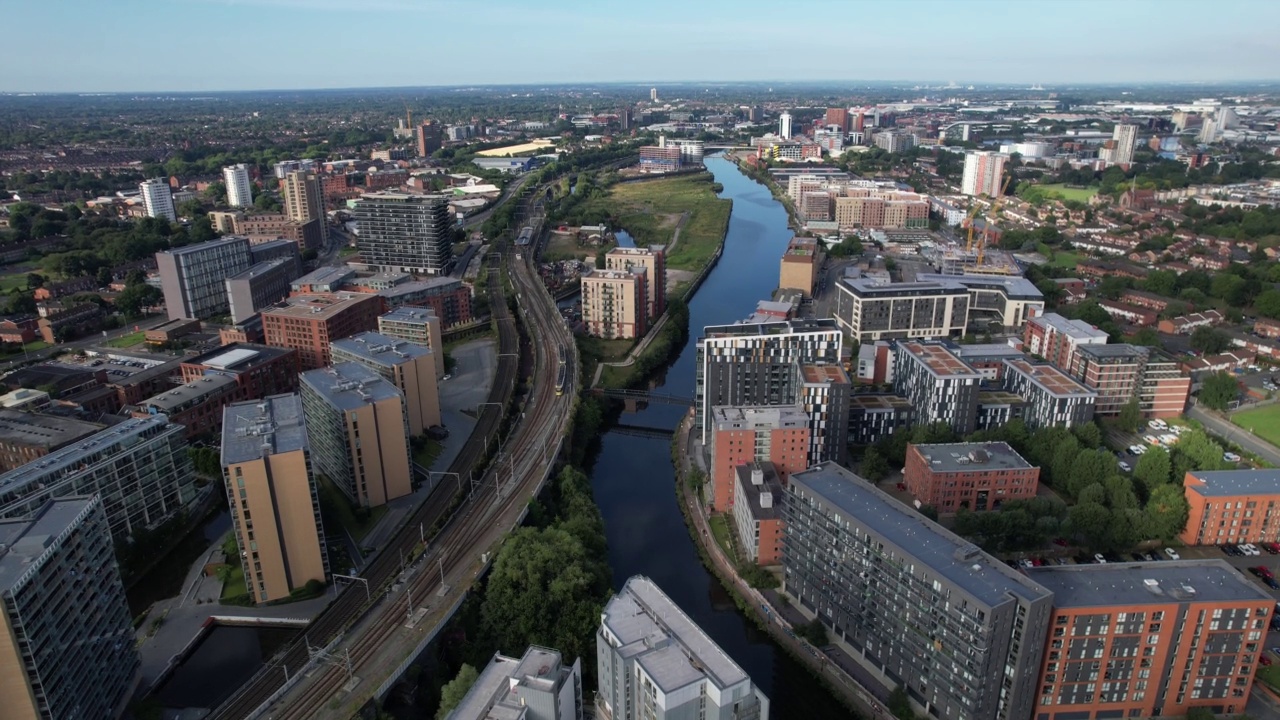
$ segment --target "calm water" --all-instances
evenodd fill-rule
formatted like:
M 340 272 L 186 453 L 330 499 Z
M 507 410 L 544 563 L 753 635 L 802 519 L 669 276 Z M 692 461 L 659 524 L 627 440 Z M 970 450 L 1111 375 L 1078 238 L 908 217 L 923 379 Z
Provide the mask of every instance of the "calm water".
M 170 677 L 156 693 L 156 697 L 163 706 L 173 708 L 214 708 L 250 678 L 277 649 L 296 635 L 298 630 L 277 628 L 267 629 L 217 626 L 211 630 L 192 654 Z
M 126 592 L 131 614 L 135 617 L 155 602 L 176 596 L 184 590 L 183 583 L 192 564 L 206 553 L 211 543 L 218 541 L 231 529 L 231 519 L 228 511 L 223 509 L 207 519 L 199 530 L 194 530 L 187 536 L 152 569 Z
M 771 715 L 775 718 L 846 718 L 851 716 L 804 668 L 786 655 L 739 612 L 717 580 L 703 567 L 677 505 L 669 442 L 608 433 L 603 437 L 601 451 L 591 471 L 595 497 L 604 517 L 615 586 L 620 588 L 627 578 L 640 573 L 650 577 L 762 686 L 772 702 Z M 696 342 L 704 326 L 734 322 L 749 315 L 759 300 L 768 299 L 777 285 L 779 260 L 792 234 L 788 228 L 786 212 L 765 187 L 744 176 L 731 161 L 711 157 L 705 164 L 734 203 L 723 257 L 691 301 L 690 339 L 657 391 L 690 397 L 694 394 Z M 621 422 L 643 426 L 675 428 L 686 408 L 655 404 L 643 411 L 623 417 Z

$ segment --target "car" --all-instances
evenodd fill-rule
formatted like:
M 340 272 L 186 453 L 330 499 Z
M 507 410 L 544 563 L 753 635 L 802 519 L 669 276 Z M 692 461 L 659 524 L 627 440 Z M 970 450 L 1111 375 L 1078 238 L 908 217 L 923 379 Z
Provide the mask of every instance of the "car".
M 1248 572 L 1256 577 L 1262 578 L 1265 577 L 1264 572 L 1265 568 L 1257 566 L 1252 567 L 1248 567 L 1247 570 Z
M 1273 661 L 1265 655 L 1259 655 L 1259 663 L 1264 666 L 1271 666 Z
M 905 483 L 899 482 L 897 484 L 896 482 L 896 487 L 899 491 L 903 491 L 903 492 L 907 491 L 907 487 Z
M 1102 553 L 1098 553 L 1093 556 L 1094 560 L 1097 564 L 1106 564 L 1107 560 Z
M 1149 444 L 1155 446 L 1159 446 L 1161 441 L 1154 436 L 1149 434 L 1142 437 Z
M 1176 434 L 1170 433 L 1165 433 L 1160 436 L 1159 439 L 1161 443 L 1171 446 L 1177 443 L 1179 438 Z
M 1241 456 L 1237 454 L 1229 452 L 1225 452 L 1222 459 L 1226 462 L 1237 463 L 1241 461 Z
M 1270 652 L 1278 656 L 1280 656 L 1280 646 L 1274 646 L 1270 648 Z
M 1062 557 L 1058 557 L 1054 559 L 1055 564 L 1062 566 L 1068 565 L 1070 561 L 1066 558 Z M 1280 623 L 1280 618 L 1276 621 Z
M 1172 432 L 1176 435 L 1180 435 L 1185 432 L 1189 431 L 1190 427 L 1178 425 L 1173 425 L 1168 428 Z
M 1154 419 L 1148 422 L 1148 427 L 1154 430 L 1165 430 L 1168 426 L 1166 422 L 1162 420 L 1158 419 Z
M 1240 555 L 1240 553 L 1236 547 L 1232 545 L 1223 544 L 1218 546 L 1221 551 L 1230 556 Z
M 1124 461 L 1120 461 L 1118 464 L 1119 469 L 1124 472 L 1129 472 L 1133 469 L 1128 463 Z
M 1064 547 L 1068 546 L 1069 544 L 1067 540 L 1063 538 L 1054 538 L 1052 541 L 1053 544 Z
M 1255 568 L 1258 572 L 1259 577 L 1274 577 L 1273 573 L 1270 569 L 1263 565 L 1255 566 Z
M 1146 449 L 1139 445 L 1132 445 L 1128 447 L 1129 453 L 1135 455 L 1141 455 Z
M 1280 554 L 1280 543 L 1270 542 L 1265 542 L 1260 544 L 1262 548 L 1270 554 Z
M 1141 562 L 1146 560 L 1145 555 L 1138 553 L 1132 553 L 1131 556 L 1133 560 Z
M 1144 555 L 1146 560 L 1151 561 L 1158 561 L 1161 559 L 1159 555 L 1153 552 L 1149 552 Z
M 1024 568 L 1030 569 L 1035 566 L 1030 559 L 1023 559 L 1018 561 L 1019 565 Z
M 450 380 L 452 378 L 452 374 L 446 374 L 441 378 L 443 382 L 444 381 Z
M 1243 555 L 1248 556 L 1261 555 L 1260 551 L 1252 544 L 1243 544 L 1237 546 Z
M 1171 548 L 1165 548 L 1164 552 L 1170 559 L 1175 560 L 1180 560 L 1180 555 L 1175 549 Z

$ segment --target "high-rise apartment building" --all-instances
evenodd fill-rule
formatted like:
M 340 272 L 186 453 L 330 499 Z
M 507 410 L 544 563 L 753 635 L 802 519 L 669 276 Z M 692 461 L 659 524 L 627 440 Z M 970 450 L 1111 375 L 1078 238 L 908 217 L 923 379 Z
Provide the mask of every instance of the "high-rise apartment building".
M 873 141 L 876 146 L 890 153 L 897 153 L 909 151 L 915 146 L 915 136 L 908 132 L 894 131 L 878 132 L 873 135 Z
M 779 288 L 799 290 L 807 296 L 812 296 L 817 282 L 818 271 L 822 264 L 822 255 L 819 243 L 815 238 L 792 237 L 780 260 L 779 279 Z
M 328 227 L 325 215 L 324 199 L 318 173 L 308 170 L 297 170 L 286 173 L 280 184 L 285 213 L 291 221 L 304 224 L 313 221 L 318 221 L 322 243 L 328 237 Z
M 1046 313 L 1027 320 L 1023 337 L 1026 351 L 1033 355 L 1039 355 L 1060 369 L 1069 370 L 1072 366 L 1074 357 L 1079 346 L 1084 345 L 1105 345 L 1108 341 L 1107 333 L 1081 320 L 1068 319 L 1056 313 Z
M 117 542 L 127 542 L 135 532 L 154 528 L 188 507 L 198 495 L 183 426 L 172 423 L 162 414 L 141 418 L 131 418 L 0 476 L 0 517 L 22 517 L 32 514 L 50 498 L 97 494 L 102 497 L 112 535 Z
M 451 229 L 452 223 L 446 196 L 440 195 L 424 195 L 393 192 L 366 193 L 357 200 L 354 211 L 358 224 L 357 244 L 363 263 L 387 270 L 420 274 L 446 275 L 453 265 Z
M 643 267 L 634 267 L 629 270 L 607 270 L 595 269 L 584 272 L 581 277 L 581 297 L 582 317 L 588 333 L 593 336 L 608 339 L 626 339 L 643 337 L 648 326 L 647 299 L 648 295 L 646 271 Z
M 6 720 L 59 720 L 63 718 L 120 718 L 129 700 L 140 664 L 131 619 L 101 499 L 93 495 L 66 497 L 43 504 L 26 517 L 0 521 L 0 700 Z
M 1022 417 L 1029 431 L 1047 427 L 1073 427 L 1091 422 L 1094 416 L 1097 394 L 1054 366 L 1047 364 L 1035 364 L 1023 359 L 1006 359 L 1003 380 L 1004 389 L 1026 399 Z
M 1275 542 L 1280 536 L 1280 471 L 1272 469 L 1201 471 L 1188 471 L 1183 480 L 1184 493 L 1190 509 L 1189 517 L 1179 539 L 1189 545 L 1232 544 Z
M 816 617 L 828 628 L 833 642 L 885 688 L 902 687 L 919 713 L 945 720 L 1024 720 L 1033 717 L 1053 595 L 1047 589 L 834 463 L 826 463 L 792 476 L 784 501 L 783 592 L 807 615 Z
M 956 513 L 962 509 L 972 511 L 995 510 L 1009 500 L 1028 500 L 1035 497 L 1038 489 L 1039 468 L 1032 466 L 1006 443 L 1002 442 L 983 443 L 908 444 L 902 480 L 914 498 L 942 513 Z
M 224 412 L 221 448 L 221 464 L 232 520 L 242 555 L 246 585 L 257 604 L 287 598 L 291 592 L 313 580 L 324 582 L 328 575 L 328 563 L 316 483 L 310 468 L 307 432 L 300 397 L 294 393 L 229 405 Z
M 810 441 L 807 464 L 812 465 L 828 460 L 844 463 L 847 455 L 849 411 L 849 400 L 852 388 L 848 373 L 838 364 L 802 364 L 797 366 L 798 378 L 798 393 L 797 402 L 809 419 Z
M 144 205 L 147 217 L 160 218 L 176 223 L 177 217 L 170 186 L 165 178 L 156 178 L 143 181 L 140 185 L 140 192 Z
M 429 427 L 442 425 L 434 352 L 423 346 L 390 338 L 374 332 L 366 332 L 335 341 L 330 345 L 333 363 L 353 362 L 365 365 L 396 386 L 404 394 L 410 434 L 416 436 L 424 433 Z
M 1026 571 L 1030 579 L 1054 594 L 1047 650 L 1040 664 L 1036 708 L 1022 717 L 1091 720 L 1185 716 L 1196 709 L 1223 716 L 1243 713 L 1260 659 L 1265 655 L 1268 619 L 1276 600 L 1256 583 L 1221 559 L 1140 563 L 1095 564 L 1033 568 Z
M 331 363 L 330 345 L 333 341 L 359 333 L 376 329 L 378 316 L 382 313 L 381 299 L 374 295 L 341 293 L 343 294 L 313 294 L 295 295 L 261 311 L 264 343 L 269 346 L 298 350 L 300 364 L 303 369 L 321 368 Z
M 496 652 L 463 698 L 444 720 L 495 720 L 499 718 L 514 720 L 579 720 L 583 717 L 581 659 L 575 660 L 572 665 L 566 665 L 558 651 L 531 645 L 520 658 L 508 657 Z
M 771 462 L 756 462 L 735 467 L 733 518 L 740 544 L 748 560 L 762 566 L 777 565 L 781 560 L 783 525 L 781 511 L 785 487 Z
M 911 341 L 898 341 L 894 351 L 894 388 L 896 393 L 908 399 L 916 412 L 916 422 L 923 425 L 946 424 L 961 438 L 976 431 L 978 396 L 983 376 L 943 344 Z
M 233 323 L 241 323 L 256 315 L 262 308 L 280 301 L 289 295 L 291 282 L 297 277 L 297 263 L 287 258 L 276 259 L 258 263 L 243 272 L 226 278 L 225 286 L 230 314 Z
M 1134 150 L 1136 146 L 1138 126 L 1130 124 L 1118 124 L 1114 127 L 1113 137 L 1114 148 L 1110 163 L 1127 165 L 1132 163 Z
M 710 720 L 769 720 L 769 700 L 750 678 L 697 624 L 648 577 L 633 575 L 605 606 L 596 638 L 598 689 L 594 714 L 601 720 L 703 718 Z
M 707 502 L 717 510 L 727 510 L 733 507 L 736 468 L 756 462 L 770 462 L 784 482 L 793 473 L 809 467 L 808 458 L 810 442 L 809 418 L 800 406 L 779 406 L 715 407 L 712 412 L 714 425 L 709 446 L 711 473 L 705 488 Z
M 314 471 L 327 477 L 356 504 L 363 507 L 374 507 L 410 493 L 413 474 L 410 456 L 408 421 L 403 395 L 396 387 L 365 366 L 355 363 L 341 363 L 332 367 L 304 372 L 300 378 L 300 392 Z
M 435 366 L 437 378 L 442 378 L 445 373 L 444 357 L 440 318 L 431 308 L 408 306 L 401 306 L 379 317 L 377 333 L 392 339 L 413 343 L 430 349 Z
M 883 339 L 904 338 L 942 338 L 964 334 L 969 318 L 970 292 L 952 278 L 934 281 L 918 282 L 882 283 L 867 279 L 839 280 L 835 283 L 836 295 L 832 316 L 855 340 L 864 343 Z
M 825 113 L 823 125 L 828 126 L 837 126 L 841 131 L 846 133 L 850 131 L 850 116 L 847 108 L 828 108 Z
M 660 245 L 655 245 L 645 248 L 635 248 L 617 247 L 605 254 L 606 270 L 632 271 L 635 267 L 642 269 L 645 275 L 646 302 L 647 314 L 650 321 L 655 321 L 665 310 L 666 292 L 665 247 Z
M 1190 379 L 1173 359 L 1155 349 L 1127 344 L 1081 345 L 1072 359 L 1069 373 L 1098 394 L 1096 413 L 1104 416 L 1117 415 L 1125 405 L 1136 399 L 1144 416 L 1158 418 L 1175 417 L 1183 412 L 1190 390 Z
M 439 123 L 432 121 L 426 121 L 417 126 L 414 133 L 417 152 L 419 157 L 426 158 L 442 147 L 443 139 L 443 126 Z
M 253 265 L 248 239 L 241 237 L 226 237 L 155 253 L 169 319 L 191 318 L 204 319 L 227 314 L 230 309 L 225 279 L 242 274 Z
M 989 151 L 968 151 L 965 156 L 965 160 L 962 178 L 961 191 L 964 195 L 998 197 L 1003 189 L 1004 169 L 1008 156 L 1001 153 Z
M 779 136 L 784 140 L 793 138 L 793 118 L 789 112 L 783 111 L 779 117 Z
M 251 207 L 253 203 L 252 190 L 248 166 L 244 164 L 237 164 L 223 168 L 223 176 L 226 189 L 228 205 L 234 208 L 241 207 Z

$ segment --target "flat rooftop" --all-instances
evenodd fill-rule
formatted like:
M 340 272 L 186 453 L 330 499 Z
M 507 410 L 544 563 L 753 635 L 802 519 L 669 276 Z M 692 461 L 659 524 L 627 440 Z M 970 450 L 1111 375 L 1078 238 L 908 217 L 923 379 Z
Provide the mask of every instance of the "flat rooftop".
M 979 406 L 1000 404 L 1005 405 L 1024 405 L 1028 403 L 1027 399 L 1018 394 L 1001 390 L 980 390 L 977 394 L 977 402 Z
M 145 407 L 153 408 L 163 413 L 168 413 L 179 407 L 196 400 L 224 392 L 238 384 L 234 378 L 217 374 L 212 374 L 204 376 L 185 384 L 146 399 L 139 404 Z
M 157 426 L 179 427 L 170 424 L 166 415 L 158 414 L 142 418 L 135 417 L 105 428 L 95 434 L 6 473 L 0 476 L 0 490 L 7 491 L 44 478 L 49 475 L 57 475 L 59 470 L 81 464 L 86 454 L 108 447 L 123 445 L 130 447 L 138 443 L 139 436 Z
M 258 400 L 231 404 L 224 409 L 221 454 L 223 466 L 255 460 L 271 455 L 307 449 L 307 438 L 300 396 L 296 394 L 279 394 Z
M 629 270 L 614 270 L 595 268 L 583 273 L 582 280 L 592 279 L 619 280 L 634 279 L 638 274 L 643 275 L 643 268 L 636 268 L 640 273 Z
M 1062 608 L 1080 608 L 1122 606 L 1147 606 L 1160 603 L 1256 601 L 1274 604 L 1276 600 L 1258 584 L 1222 559 L 1114 563 L 1039 567 L 1027 569 L 1028 576 L 1054 593 L 1054 606 Z
M 1146 357 L 1148 353 L 1146 348 L 1122 343 L 1120 344 L 1091 344 L 1081 345 L 1077 350 L 1082 354 L 1086 354 L 1099 359 L 1116 358 L 1131 358 Z
M 313 389 L 332 406 L 344 411 L 355 410 L 371 402 L 376 402 L 392 398 L 402 398 L 400 391 L 370 368 L 355 362 L 336 363 L 331 367 L 312 370 L 300 374 L 300 381 Z
M 853 291 L 855 295 L 873 297 L 879 296 L 888 297 L 897 297 L 943 295 L 957 295 L 968 292 L 964 286 L 952 280 L 901 282 L 882 282 L 869 278 L 842 278 L 838 282 Z M 937 276 L 949 278 L 954 276 Z
M 277 258 L 260 262 L 253 265 L 248 269 L 236 275 L 226 278 L 228 280 L 246 281 L 261 276 L 287 264 L 292 265 L 295 259 L 289 258 Z
M 1033 467 L 1005 442 L 978 443 L 921 444 L 912 446 L 927 460 L 933 472 L 988 472 L 994 470 L 1019 470 Z
M 552 694 L 560 683 L 568 677 L 569 669 L 564 665 L 560 652 L 531 645 L 520 659 L 495 654 L 462 700 L 448 716 L 448 720 L 519 720 L 527 716 L 520 699 L 514 691 L 514 687 L 525 686 Z
M 169 320 L 150 329 L 151 332 L 157 332 L 169 330 L 181 327 L 191 323 L 198 323 L 198 320 L 190 318 L 179 318 Z
M 1189 483 L 1185 485 L 1187 490 L 1206 497 L 1224 497 L 1242 495 L 1280 495 L 1280 469 L 1246 469 L 1245 470 L 1193 471 L 1188 473 L 1203 484 Z
M 939 576 L 989 606 L 998 606 L 1008 601 L 1010 594 L 1030 600 L 1044 597 L 1049 591 L 999 560 L 983 552 L 976 546 L 933 522 L 879 490 L 862 478 L 828 460 L 808 470 L 792 474 L 790 481 L 792 487 L 807 490 L 844 515 L 855 520 L 870 531 L 896 546 L 901 554 L 914 558 L 931 573 Z
M 406 282 L 378 291 L 378 296 L 392 297 L 433 290 L 455 289 L 463 285 L 461 280 L 449 277 L 430 277 Z
M 289 317 L 323 319 L 376 297 L 370 294 L 341 293 L 339 294 L 305 294 L 292 296 L 279 303 L 262 309 L 261 314 L 282 317 Z
M 228 246 L 236 244 L 247 243 L 247 238 L 240 236 L 229 236 L 174 249 L 162 251 L 165 255 L 177 256 L 203 252 L 223 246 Z
M 856 393 L 849 396 L 849 409 L 860 409 L 866 411 L 910 410 L 913 406 L 907 398 L 901 396 L 888 394 L 867 394 Z
M 737 497 L 737 502 L 744 502 L 753 519 L 758 521 L 765 520 L 780 519 L 785 488 L 772 462 L 761 462 L 741 465 L 735 468 L 736 476 L 742 490 L 741 495 Z M 761 484 L 755 484 L 752 479 L 753 470 L 759 468 L 763 475 Z M 769 494 L 770 501 L 768 506 L 763 505 L 762 498 L 765 493 Z
M 72 418 L 52 415 L 36 414 L 0 408 L 0 443 L 55 449 L 106 428 L 102 424 L 87 422 Z
M 1046 313 L 1037 317 L 1029 319 L 1027 322 L 1044 326 L 1074 339 L 1087 339 L 1108 338 L 1107 333 L 1082 320 L 1074 319 L 1069 319 L 1057 313 Z
M 827 332 L 839 333 L 839 327 L 834 319 L 823 318 L 819 319 L 792 319 L 766 323 L 705 326 L 703 339 L 731 337 L 742 337 Z
M 988 289 L 1001 291 L 1008 297 L 1017 299 L 1036 300 L 1043 300 L 1043 295 L 1035 285 L 1024 277 L 1018 276 L 969 274 L 957 276 L 951 276 L 928 273 L 919 273 L 915 276 L 917 281 L 927 281 L 940 282 L 944 280 L 950 280 L 970 289 Z
M 939 377 L 972 377 L 977 378 L 981 375 L 971 366 L 958 357 L 948 346 L 936 343 L 923 343 L 915 341 L 901 341 L 897 343 L 899 351 L 905 352 L 919 359 L 932 374 Z
M 331 342 L 331 351 L 338 351 L 378 365 L 390 367 L 424 356 L 433 354 L 429 348 L 402 340 L 397 340 L 375 332 L 363 332 L 349 337 Z
M 1022 351 L 1005 343 L 987 343 L 985 344 L 976 344 L 956 345 L 951 348 L 953 353 L 959 357 L 966 360 L 1016 358 L 1026 357 Z
M 428 307 L 413 306 L 405 305 L 397 308 L 379 317 L 390 322 L 422 324 L 426 323 L 431 319 L 436 317 L 434 310 Z
M 32 517 L 0 520 L 0 569 L 0 594 L 19 589 L 25 583 L 22 579 L 38 566 L 37 561 L 51 548 L 55 539 L 75 523 L 77 519 L 93 502 L 92 497 L 72 496 L 54 500 L 45 506 Z
M 712 419 L 716 430 L 754 429 L 764 427 L 779 429 L 790 429 L 808 426 L 809 418 L 800 405 L 793 406 L 716 406 L 712 408 Z
M 807 364 L 799 367 L 803 383 L 827 383 L 850 384 L 849 376 L 840 365 L 828 364 L 823 365 Z
M 315 285 L 331 285 L 342 281 L 355 275 L 357 271 L 348 267 L 323 267 L 297 278 L 292 281 L 292 286 Z
M 1080 383 L 1051 364 L 1036 364 L 1024 359 L 1006 359 L 1005 363 L 1012 372 L 1016 372 L 1028 378 L 1036 387 L 1054 397 L 1062 398 L 1068 397 L 1097 396 L 1096 392 Z

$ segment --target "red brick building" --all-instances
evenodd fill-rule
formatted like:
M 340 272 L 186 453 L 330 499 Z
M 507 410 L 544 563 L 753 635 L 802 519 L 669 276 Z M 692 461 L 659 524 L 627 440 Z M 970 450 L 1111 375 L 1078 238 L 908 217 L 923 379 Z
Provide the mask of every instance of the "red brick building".
M 261 312 L 265 345 L 297 350 L 301 368 L 307 370 L 322 368 L 330 365 L 330 342 L 362 332 L 376 331 L 378 317 L 385 312 L 382 299 L 376 295 L 336 294 L 295 295 Z
M 1038 486 L 1039 468 L 1029 464 L 1005 442 L 908 445 L 904 475 L 904 483 L 911 494 L 921 503 L 932 506 L 940 513 L 955 513 L 962 508 L 974 511 L 994 510 L 1008 500 L 1025 500 L 1035 497 Z
M 1280 541 L 1280 471 L 1272 469 L 1256 470 L 1190 471 L 1184 477 L 1183 484 L 1190 511 L 1188 521 L 1179 539 L 1189 545 L 1236 544 Z
M 761 566 L 778 565 L 781 561 L 784 523 L 781 510 L 785 488 L 772 463 L 759 462 L 741 466 L 735 469 L 735 502 L 733 510 L 733 517 L 739 539 L 747 558 Z
M 807 459 L 810 440 L 809 417 L 799 406 L 722 407 L 712 409 L 713 430 L 711 437 L 712 472 L 706 488 L 708 502 L 719 512 L 733 509 L 737 467 L 761 461 L 771 462 L 784 485 L 792 473 L 807 469 Z
M 1081 320 L 1071 320 L 1055 313 L 1046 313 L 1028 319 L 1024 331 L 1024 350 L 1031 354 L 1040 356 L 1060 368 L 1066 370 L 1070 368 L 1078 348 L 1083 345 L 1106 344 L 1108 340 L 1108 334 Z

